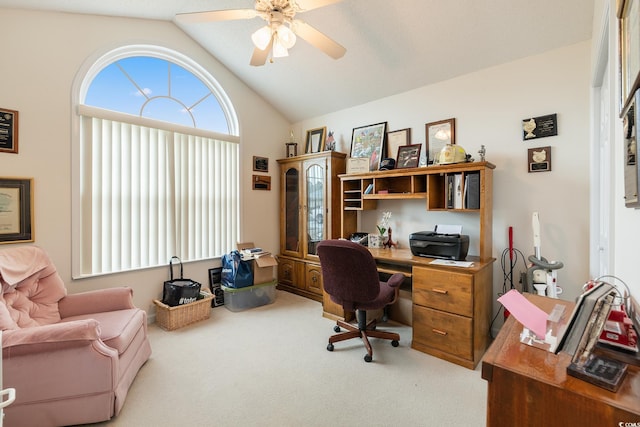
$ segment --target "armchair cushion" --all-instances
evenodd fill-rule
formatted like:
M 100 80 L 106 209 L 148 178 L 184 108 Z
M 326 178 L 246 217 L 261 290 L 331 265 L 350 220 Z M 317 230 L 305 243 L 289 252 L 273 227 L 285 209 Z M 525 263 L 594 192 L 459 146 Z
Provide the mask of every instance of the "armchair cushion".
M 26 246 L 0 252 L 0 283 L 2 287 L 2 294 L 0 302 L 4 307 L 0 312 L 0 326 L 2 330 L 23 328 L 56 323 L 61 320 L 58 308 L 58 301 L 66 295 L 66 289 L 63 282 L 46 253 L 36 246 Z
M 126 351 L 138 332 L 140 325 L 146 322 L 146 316 L 144 316 L 144 312 L 138 309 L 128 309 L 106 312 L 99 312 L 91 314 L 69 317 L 62 320 L 62 324 L 69 323 L 73 323 L 86 320 L 94 320 L 100 325 L 99 334 L 99 338 L 108 346 L 117 350 L 120 356 Z

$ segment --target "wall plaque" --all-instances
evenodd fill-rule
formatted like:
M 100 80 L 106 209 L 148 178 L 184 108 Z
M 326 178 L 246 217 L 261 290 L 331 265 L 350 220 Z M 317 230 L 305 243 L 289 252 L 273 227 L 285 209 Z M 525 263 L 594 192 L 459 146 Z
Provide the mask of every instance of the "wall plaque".
M 552 114 L 550 115 L 541 116 L 522 120 L 523 140 L 528 140 L 537 139 L 550 136 L 554 136 L 558 134 L 557 125 L 557 114 Z

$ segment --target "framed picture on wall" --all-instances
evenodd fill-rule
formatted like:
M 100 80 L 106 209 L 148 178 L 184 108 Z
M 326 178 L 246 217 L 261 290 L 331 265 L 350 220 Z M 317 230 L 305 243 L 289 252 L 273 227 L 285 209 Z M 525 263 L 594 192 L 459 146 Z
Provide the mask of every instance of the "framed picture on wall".
M 33 227 L 33 178 L 0 178 L 0 244 L 8 243 L 29 242 L 34 242 Z

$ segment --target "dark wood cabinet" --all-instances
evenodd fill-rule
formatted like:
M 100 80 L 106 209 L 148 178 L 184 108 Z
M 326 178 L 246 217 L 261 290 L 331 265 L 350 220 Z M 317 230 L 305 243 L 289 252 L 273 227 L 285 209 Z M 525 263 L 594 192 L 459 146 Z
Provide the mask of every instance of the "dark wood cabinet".
M 340 183 L 336 176 L 345 172 L 345 162 L 346 154 L 332 151 L 327 151 L 296 156 L 278 160 L 280 170 L 281 224 L 280 249 L 278 273 L 278 288 L 323 302 L 322 276 L 319 259 L 316 252 L 317 243 L 322 240 L 340 237 Z

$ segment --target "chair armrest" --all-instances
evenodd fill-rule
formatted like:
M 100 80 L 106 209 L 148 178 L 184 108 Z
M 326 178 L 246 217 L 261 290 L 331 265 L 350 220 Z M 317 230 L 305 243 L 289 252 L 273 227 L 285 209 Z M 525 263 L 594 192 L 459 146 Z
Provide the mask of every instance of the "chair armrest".
M 402 273 L 394 273 L 393 275 L 389 277 L 387 281 L 387 285 L 393 288 L 399 287 L 404 281 L 405 277 Z
M 2 342 L 3 356 L 8 357 L 25 354 L 38 353 L 55 349 L 70 348 L 84 345 L 88 342 L 100 340 L 100 336 L 99 323 L 93 319 L 84 319 L 67 322 L 62 322 L 54 324 L 11 330 L 5 330 L 2 334 Z
M 73 316 L 135 308 L 133 301 L 133 290 L 128 287 L 119 287 L 117 288 L 109 288 L 73 294 L 69 294 L 60 300 L 58 304 L 60 315 L 62 319 Z

